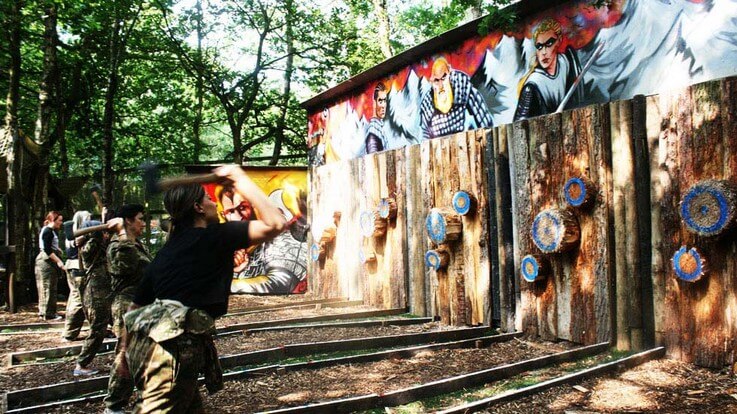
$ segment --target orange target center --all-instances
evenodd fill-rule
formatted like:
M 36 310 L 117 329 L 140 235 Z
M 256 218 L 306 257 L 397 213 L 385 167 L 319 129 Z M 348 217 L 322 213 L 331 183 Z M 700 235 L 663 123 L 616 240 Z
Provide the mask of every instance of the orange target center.
M 575 200 L 579 199 L 582 193 L 582 191 L 581 186 L 577 183 L 573 184 L 569 187 L 569 192 L 571 199 Z
M 689 254 L 682 254 L 679 259 L 679 265 L 683 272 L 687 274 L 691 274 L 697 270 L 698 266 L 696 259 L 693 255 Z

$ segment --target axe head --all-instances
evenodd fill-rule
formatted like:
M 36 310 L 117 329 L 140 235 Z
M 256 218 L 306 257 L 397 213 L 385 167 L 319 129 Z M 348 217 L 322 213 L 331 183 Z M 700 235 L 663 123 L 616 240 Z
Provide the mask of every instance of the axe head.
M 90 193 L 94 193 L 97 192 L 98 194 L 102 193 L 102 188 L 100 184 L 98 183 L 93 183 L 90 187 Z

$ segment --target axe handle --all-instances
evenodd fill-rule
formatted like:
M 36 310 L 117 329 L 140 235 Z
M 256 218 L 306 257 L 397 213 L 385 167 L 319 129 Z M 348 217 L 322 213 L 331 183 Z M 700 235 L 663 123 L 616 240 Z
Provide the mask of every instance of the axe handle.
M 217 183 L 223 181 L 223 178 L 213 173 L 206 174 L 196 174 L 165 178 L 158 182 L 158 186 L 162 191 L 175 186 L 189 184 L 194 184 Z
M 91 233 L 99 231 L 104 231 L 108 230 L 108 225 L 106 224 L 101 224 L 99 225 L 93 226 L 80 229 L 74 232 L 73 235 L 75 238 L 81 236 Z

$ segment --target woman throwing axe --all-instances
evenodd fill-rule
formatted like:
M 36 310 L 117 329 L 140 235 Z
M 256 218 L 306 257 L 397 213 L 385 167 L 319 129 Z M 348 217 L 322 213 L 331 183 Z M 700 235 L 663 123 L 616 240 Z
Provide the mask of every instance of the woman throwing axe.
M 237 192 L 259 212 L 258 220 L 219 223 L 216 205 L 199 184 L 181 185 L 167 190 L 164 195 L 164 204 L 172 219 L 172 227 L 169 238 L 147 269 L 131 308 L 136 308 L 125 316 L 127 335 L 127 359 L 132 376 L 142 395 L 135 412 L 202 412 L 202 400 L 198 391 L 197 380 L 199 374 L 204 374 L 208 391 L 214 392 L 222 388 L 222 373 L 212 338 L 215 328 L 214 319 L 227 313 L 232 273 L 233 252 L 272 239 L 285 228 L 285 219 L 278 209 L 237 165 L 219 167 L 214 172 L 225 181 L 230 181 Z

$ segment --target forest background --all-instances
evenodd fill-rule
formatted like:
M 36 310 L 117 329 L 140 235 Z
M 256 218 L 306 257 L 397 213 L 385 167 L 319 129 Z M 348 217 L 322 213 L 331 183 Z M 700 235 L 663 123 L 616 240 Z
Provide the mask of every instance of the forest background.
M 113 207 L 123 202 L 145 203 L 151 212 L 161 211 L 161 199 L 145 192 L 138 166 L 148 160 L 162 165 L 165 175 L 182 174 L 185 165 L 233 162 L 248 165 L 306 165 L 306 114 L 298 103 L 361 72 L 402 51 L 472 19 L 488 14 L 487 24 L 512 24 L 515 15 L 502 9 L 511 1 L 447 0 L 433 2 L 378 0 L 110 0 L 7 0 L 0 4 L 0 91 L 6 93 L 5 117 L 0 126 L 0 157 L 4 186 L 0 206 L 1 236 L 16 254 L 4 265 L 14 267 L 16 280 L 32 280 L 32 259 L 36 235 L 48 210 L 57 209 L 69 214 L 75 210 L 96 208 L 89 191 L 97 182 L 103 202 Z

